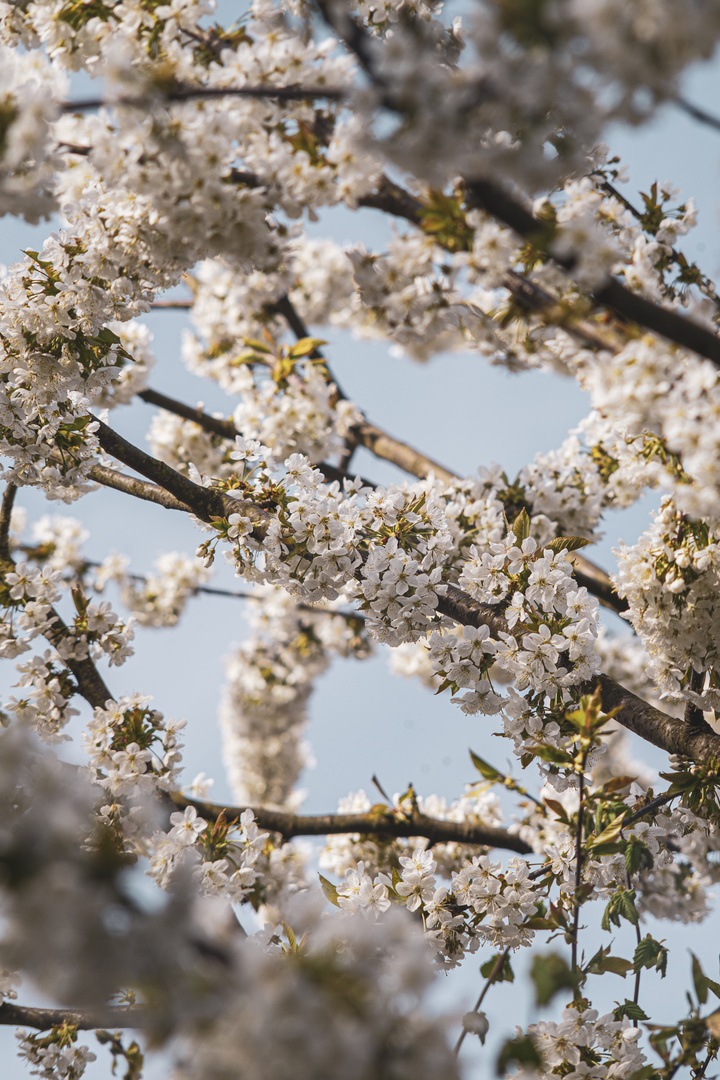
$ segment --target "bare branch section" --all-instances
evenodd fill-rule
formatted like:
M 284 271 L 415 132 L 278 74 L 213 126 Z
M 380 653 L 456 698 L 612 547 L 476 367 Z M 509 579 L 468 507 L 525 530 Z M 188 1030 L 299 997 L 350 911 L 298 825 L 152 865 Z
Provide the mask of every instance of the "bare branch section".
M 0 559 L 10 560 L 11 556 L 9 537 L 9 533 L 13 507 L 17 489 L 15 485 L 11 483 L 6 486 L 0 508 Z
M 90 98 L 60 103 L 59 110 L 65 113 L 77 113 L 105 107 L 118 106 L 146 107 L 153 100 L 176 102 L 191 100 L 236 97 L 297 101 L 317 99 L 342 100 L 348 92 L 342 88 L 262 85 L 223 88 L 219 87 L 187 86 L 178 85 L 171 88 L 151 87 L 146 94 L 117 98 L 113 100 L 102 98 Z
M 100 465 L 94 465 L 89 470 L 89 475 L 93 481 L 143 500 L 152 502 L 170 509 L 190 513 L 194 512 L 192 507 L 176 498 L 160 486 L 128 476 L 114 469 Z
M 251 502 L 234 499 L 215 489 L 201 487 L 164 463 L 154 458 L 129 442 L 102 422 L 98 421 L 97 437 L 102 449 L 173 495 L 181 503 L 202 520 L 210 521 L 214 518 L 222 518 L 234 513 L 240 513 L 258 525 L 267 524 L 267 514 Z M 142 498 L 148 497 L 138 492 L 127 491 Z
M 702 718 L 689 722 L 669 716 L 645 702 L 605 675 L 599 675 L 603 710 L 608 712 L 616 708 L 620 711 L 614 717 L 619 723 L 645 740 L 673 755 L 681 755 L 701 763 L 708 764 L 714 760 L 720 763 L 720 737 Z
M 390 808 L 380 813 L 353 814 L 302 815 L 251 807 L 252 812 L 259 828 L 282 835 L 284 841 L 301 835 L 310 836 L 357 834 L 379 838 L 424 837 L 432 843 L 456 843 L 506 849 L 522 854 L 531 854 L 533 849 L 526 842 L 502 829 L 473 823 L 448 821 L 432 818 L 419 812 L 408 814 Z M 171 794 L 172 801 L 181 808 L 193 806 L 203 818 L 214 821 L 223 813 L 230 821 L 239 817 L 247 807 L 231 807 L 187 798 L 178 794 Z
M 150 1011 L 144 1006 L 110 1006 L 103 1008 L 87 1009 L 57 1009 L 28 1007 L 5 1001 L 0 1004 L 0 1025 L 22 1026 L 44 1031 L 66 1023 L 82 1030 L 136 1028 L 147 1026 L 151 1017 Z
M 720 118 L 712 114 L 679 96 L 674 99 L 674 103 L 683 111 L 695 120 L 705 125 L 710 127 L 716 131 L 720 132 Z

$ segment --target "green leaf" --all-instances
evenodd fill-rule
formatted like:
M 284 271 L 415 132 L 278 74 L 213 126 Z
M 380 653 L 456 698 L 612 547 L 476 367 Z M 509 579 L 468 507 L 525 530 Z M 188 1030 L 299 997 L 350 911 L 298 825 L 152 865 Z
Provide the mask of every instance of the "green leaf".
M 314 352 L 321 346 L 327 344 L 325 340 L 307 337 L 301 339 L 289 349 L 288 355 L 293 359 L 299 359 Z
M 550 809 L 554 811 L 557 816 L 564 824 L 569 825 L 570 823 L 569 818 L 565 809 L 561 803 L 553 799 L 545 797 L 544 800 L 545 805 Z
M 696 995 L 699 1003 L 704 1005 L 707 1000 L 708 984 L 697 956 L 691 952 L 692 962 L 692 974 Z
M 97 340 L 106 344 L 121 344 L 121 338 L 106 326 L 98 332 L 96 336 Z
M 620 776 L 613 778 L 605 784 L 603 786 L 602 790 L 608 795 L 609 795 L 622 790 L 638 780 L 636 776 Z
M 337 888 L 327 879 L 320 874 L 318 875 L 322 890 L 325 896 L 334 906 L 339 907 Z
M 530 536 L 530 519 L 524 507 L 513 521 L 512 530 L 519 545 Z
M 472 750 L 468 750 L 474 767 L 478 770 L 485 780 L 493 782 L 498 782 L 504 779 L 503 774 L 496 769 L 472 751 Z
M 626 809 L 611 822 L 611 823 L 596 836 L 590 838 L 587 844 L 587 848 L 593 848 L 599 845 L 614 842 L 619 835 L 622 829 L 624 819 L 628 814 L 630 810 Z
M 530 975 L 535 987 L 536 1004 L 539 1006 L 546 1005 L 563 989 L 569 989 L 574 993 L 577 988 L 578 981 L 577 974 L 572 971 L 565 960 L 560 954 L 552 952 L 544 955 L 536 955 L 531 966 Z
M 698 959 L 695 954 L 691 952 L 692 962 L 692 970 L 693 980 L 697 997 L 700 1004 L 705 1004 L 707 1000 L 707 990 L 710 989 L 716 997 L 720 998 L 720 984 L 719 984 L 705 975 Z
M 298 945 L 296 936 L 291 926 L 284 922 L 282 925 L 288 941 L 290 951 L 294 953 L 297 952 Z
M 244 337 L 243 341 L 246 346 L 264 355 L 271 355 L 272 351 L 266 343 L 253 338 Z
M 500 1076 L 506 1072 L 509 1064 L 514 1062 L 520 1066 L 528 1066 L 529 1070 L 542 1068 L 543 1062 L 541 1056 L 530 1036 L 522 1036 L 517 1038 L 507 1040 L 500 1051 L 496 1063 L 496 1075 Z
M 564 550 L 569 551 L 574 551 L 591 544 L 591 541 L 579 536 L 570 536 L 566 537 L 561 537 L 554 539 L 543 546 L 549 548 L 556 553 Z
M 498 972 L 494 978 L 493 983 L 506 982 L 514 982 L 514 972 L 510 962 L 509 955 L 506 955 L 502 964 Z M 480 973 L 484 979 L 488 979 L 491 975 L 500 954 L 496 954 L 480 966 Z
M 660 972 L 662 977 L 665 977 L 667 964 L 668 950 L 662 943 L 657 941 L 648 933 L 637 945 L 633 959 L 633 968 L 637 972 L 643 968 L 654 968 Z
M 610 956 L 610 946 L 605 947 L 601 947 L 588 963 L 583 971 L 588 974 L 602 974 L 608 972 L 616 974 L 624 978 L 628 973 L 633 970 L 633 962 L 620 957 Z
M 654 862 L 653 856 L 647 844 L 643 841 L 636 837 L 630 837 L 625 852 L 625 862 L 627 871 L 630 876 L 640 870 L 648 870 L 652 869 Z
M 622 917 L 634 925 L 638 925 L 639 915 L 634 903 L 635 891 L 619 888 L 611 897 L 602 916 L 601 925 L 604 930 L 610 930 L 610 925 L 619 926 Z
M 613 1016 L 616 1021 L 620 1021 L 625 1017 L 632 1020 L 648 1020 L 649 1018 L 640 1006 L 631 1001 L 626 999 L 624 1003 L 616 1008 L 613 1013 Z
M 555 747 L 547 745 L 536 744 L 532 748 L 532 755 L 551 764 L 568 765 L 573 762 L 573 757 L 570 753 Z

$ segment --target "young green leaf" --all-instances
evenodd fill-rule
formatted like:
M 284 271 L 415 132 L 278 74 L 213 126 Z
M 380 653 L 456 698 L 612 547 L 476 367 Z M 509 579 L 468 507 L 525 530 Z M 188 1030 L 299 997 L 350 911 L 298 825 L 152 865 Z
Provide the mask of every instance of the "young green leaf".
M 519 545 L 530 536 L 530 519 L 524 507 L 513 521 L 512 530 Z
M 637 945 L 633 959 L 633 968 L 637 972 L 643 968 L 654 968 L 660 972 L 662 977 L 665 977 L 667 964 L 668 950 L 662 943 L 657 941 L 648 934 Z
M 327 879 L 320 874 L 318 875 L 322 890 L 325 896 L 334 906 L 339 907 L 337 888 Z
M 530 975 L 535 987 L 536 1004 L 539 1006 L 546 1005 L 563 989 L 568 989 L 575 993 L 578 983 L 578 976 L 570 968 L 565 960 L 560 954 L 552 952 L 544 955 L 540 954 L 535 956 L 530 969 Z

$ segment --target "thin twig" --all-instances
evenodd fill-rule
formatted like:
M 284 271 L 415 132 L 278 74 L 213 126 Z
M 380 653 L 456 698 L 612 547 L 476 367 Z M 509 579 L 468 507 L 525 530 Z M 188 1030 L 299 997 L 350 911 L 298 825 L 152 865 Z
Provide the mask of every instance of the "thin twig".
M 510 952 L 509 946 L 503 953 L 499 954 L 474 1007 L 471 1011 L 478 1012 L 488 991 L 502 968 L 506 959 Z M 468 1030 L 464 1028 L 461 1033 L 454 1048 L 453 1055 L 457 1058 Z
M 573 974 L 577 974 L 577 956 L 581 900 L 580 896 L 582 863 L 582 850 L 584 799 L 584 775 L 586 755 L 583 755 L 582 768 L 579 777 L 579 795 L 575 850 L 576 859 L 575 876 L 573 922 L 571 952 L 571 967 Z
M 712 114 L 678 95 L 673 102 L 680 109 L 697 121 L 720 132 L 720 119 Z
M 209 433 L 231 440 L 241 434 L 234 424 L 232 420 L 215 417 L 207 413 L 199 406 L 194 408 L 174 398 L 148 388 L 136 395 L 147 403 L 155 405 L 166 411 L 195 423 Z M 363 486 L 374 488 L 374 483 L 345 469 L 334 466 L 325 461 L 312 466 L 321 472 L 327 482 L 350 480 L 359 480 Z

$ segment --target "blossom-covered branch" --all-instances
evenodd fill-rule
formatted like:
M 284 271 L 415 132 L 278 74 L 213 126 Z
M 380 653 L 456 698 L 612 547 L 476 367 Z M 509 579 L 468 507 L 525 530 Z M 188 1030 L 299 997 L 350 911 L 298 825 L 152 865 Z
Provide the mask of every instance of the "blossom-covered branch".
M 286 841 L 296 836 L 318 836 L 348 834 L 360 834 L 380 840 L 389 837 L 423 837 L 431 844 L 454 843 L 504 849 L 530 855 L 532 847 L 518 836 L 505 830 L 481 824 L 435 819 L 417 810 L 411 812 L 377 807 L 370 814 L 346 814 L 302 815 L 262 808 L 252 807 L 252 813 L 259 827 L 282 836 Z M 240 818 L 248 808 L 221 805 L 174 794 L 172 800 L 179 807 L 193 806 L 203 818 L 212 821 L 223 815 L 229 820 Z

